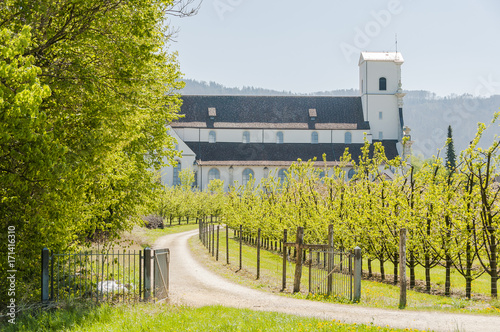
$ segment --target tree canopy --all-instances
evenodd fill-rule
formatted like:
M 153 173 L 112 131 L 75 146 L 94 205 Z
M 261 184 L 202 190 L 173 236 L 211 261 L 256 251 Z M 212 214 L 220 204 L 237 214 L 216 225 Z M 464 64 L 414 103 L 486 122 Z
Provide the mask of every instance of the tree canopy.
M 41 248 L 66 249 L 94 236 L 97 230 L 115 237 L 120 230 L 130 228 L 157 186 L 157 172 L 164 163 L 171 161 L 174 155 L 173 140 L 167 133 L 166 126 L 177 117 L 181 101 L 177 92 L 183 85 L 175 54 L 168 53 L 169 38 L 167 17 L 176 11 L 180 1 L 166 0 L 42 0 L 38 1 L 6 0 L 0 4 L 0 209 L 2 230 L 12 225 L 16 230 L 16 263 L 18 283 L 38 277 L 38 259 Z M 2 246 L 6 246 L 6 232 L 2 232 Z M 7 271 L 3 260 L 0 270 L 2 275 Z M 0 288 L 4 291 L 6 279 L 2 277 Z

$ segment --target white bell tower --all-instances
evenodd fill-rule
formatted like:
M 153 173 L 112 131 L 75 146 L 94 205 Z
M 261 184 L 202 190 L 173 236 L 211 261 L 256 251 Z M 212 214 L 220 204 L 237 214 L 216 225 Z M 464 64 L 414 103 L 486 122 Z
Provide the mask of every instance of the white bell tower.
M 364 120 L 369 122 L 373 140 L 396 140 L 401 141 L 403 133 L 403 100 L 404 94 L 402 90 L 401 79 L 401 66 L 404 60 L 400 52 L 362 52 L 359 60 L 360 88 L 364 116 Z

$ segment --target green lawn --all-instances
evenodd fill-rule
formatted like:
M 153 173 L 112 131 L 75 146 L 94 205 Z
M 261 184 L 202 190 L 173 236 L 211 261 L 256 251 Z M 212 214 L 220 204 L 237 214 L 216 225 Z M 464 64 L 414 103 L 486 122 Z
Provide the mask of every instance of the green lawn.
M 252 286 L 252 287 L 298 298 L 307 298 L 313 300 L 341 302 L 345 303 L 347 299 L 340 297 L 325 298 L 325 296 L 308 294 L 308 268 L 304 266 L 301 281 L 301 294 L 291 294 L 293 283 L 294 263 L 287 262 L 287 287 L 284 292 L 280 292 L 282 283 L 282 257 L 276 253 L 261 249 L 261 264 L 260 279 L 256 281 L 256 272 L 257 264 L 255 247 L 243 244 L 242 270 L 239 270 L 239 243 L 232 230 L 229 231 L 229 265 L 226 264 L 226 231 L 221 227 L 219 234 L 219 262 L 215 262 L 215 255 L 211 257 L 196 236 L 190 240 L 190 247 L 197 253 L 197 257 L 204 257 L 204 262 L 215 271 L 239 283 Z M 408 290 L 407 295 L 407 309 L 416 310 L 437 310 L 450 312 L 490 314 L 500 315 L 500 301 L 492 301 L 488 299 L 489 287 L 489 277 L 484 275 L 473 283 L 473 291 L 479 299 L 467 300 L 462 296 L 447 297 Z M 399 287 L 390 284 L 367 280 L 362 280 L 362 293 L 360 305 L 391 309 L 397 309 L 399 302 Z M 435 267 L 431 273 L 431 280 L 439 286 L 444 280 L 444 267 Z M 465 283 L 456 270 L 452 275 L 452 287 L 459 290 L 465 287 Z M 419 267 L 416 271 L 416 278 L 422 280 L 425 276 L 423 268 Z M 386 263 L 386 273 L 392 273 L 392 265 Z M 378 264 L 372 264 L 373 272 L 379 272 Z M 363 266 L 366 273 L 366 259 Z M 392 281 L 392 276 L 388 279 Z
M 192 308 L 162 304 L 137 303 L 129 305 L 110 305 L 106 304 L 99 306 L 76 304 L 66 306 L 57 310 L 47 311 L 34 315 L 26 315 L 18 317 L 15 325 L 4 323 L 0 324 L 0 329 L 7 332 L 14 331 L 135 331 L 215 331 L 219 332 L 228 331 L 338 331 L 417 331 L 409 329 L 395 329 L 370 325 L 356 324 L 345 324 L 335 320 L 330 321 L 269 312 L 260 312 L 243 309 L 226 308 L 221 306 L 211 306 L 199 308 Z

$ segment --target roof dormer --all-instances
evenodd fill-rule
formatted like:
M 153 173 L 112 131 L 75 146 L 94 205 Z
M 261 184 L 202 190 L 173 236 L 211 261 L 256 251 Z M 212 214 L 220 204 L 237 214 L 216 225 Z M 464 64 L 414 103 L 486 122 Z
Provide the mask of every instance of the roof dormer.
M 208 115 L 210 119 L 211 120 L 215 120 L 216 114 L 216 108 L 214 107 L 209 107 L 208 110 Z
M 317 112 L 316 109 L 309 109 L 308 114 L 309 112 L 309 118 L 311 121 L 315 121 L 317 116 Z

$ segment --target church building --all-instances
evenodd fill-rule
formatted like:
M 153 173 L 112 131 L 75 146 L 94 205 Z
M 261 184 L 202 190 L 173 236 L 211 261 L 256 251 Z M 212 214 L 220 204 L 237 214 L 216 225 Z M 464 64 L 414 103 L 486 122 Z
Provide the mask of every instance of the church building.
M 321 155 L 326 154 L 327 167 L 336 165 L 347 147 L 354 160 L 360 156 L 365 134 L 369 142 L 382 142 L 389 160 L 402 153 L 403 121 L 403 94 L 401 86 L 401 66 L 404 61 L 400 52 L 362 52 L 359 61 L 359 84 L 360 96 L 339 97 L 327 96 L 240 96 L 218 95 L 184 95 L 180 113 L 186 116 L 170 124 L 169 132 L 178 142 L 177 149 L 182 152 L 182 158 L 177 158 L 177 165 L 164 168 L 161 175 L 162 183 L 170 186 L 180 184 L 179 171 L 188 168 L 194 170 L 196 175 L 196 185 L 203 190 L 212 179 L 222 179 L 226 190 L 229 185 L 246 184 L 252 177 L 257 182 L 272 174 L 284 179 L 288 167 L 299 158 L 305 161 L 316 157 L 318 167 L 325 166 Z

